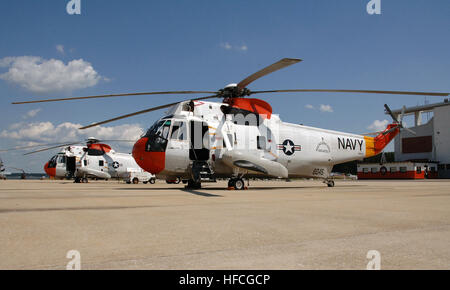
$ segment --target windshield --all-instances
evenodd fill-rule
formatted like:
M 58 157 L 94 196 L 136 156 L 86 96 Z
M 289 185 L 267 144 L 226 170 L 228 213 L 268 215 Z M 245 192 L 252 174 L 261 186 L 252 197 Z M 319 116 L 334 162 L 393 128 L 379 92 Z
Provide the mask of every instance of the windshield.
M 57 161 L 58 155 L 56 155 L 52 157 L 48 163 L 48 168 L 55 168 L 57 164 Z
M 153 124 L 147 132 L 144 137 L 148 137 L 148 141 L 146 145 L 146 151 L 157 152 L 164 152 L 166 148 L 169 135 L 170 129 L 172 122 L 170 119 L 163 119 Z

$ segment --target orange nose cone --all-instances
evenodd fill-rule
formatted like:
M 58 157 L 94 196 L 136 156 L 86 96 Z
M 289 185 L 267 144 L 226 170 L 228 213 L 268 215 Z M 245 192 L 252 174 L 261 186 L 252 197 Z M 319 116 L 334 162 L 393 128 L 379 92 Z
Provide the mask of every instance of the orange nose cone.
M 57 176 L 56 175 L 56 168 L 48 168 L 49 164 L 49 162 L 47 162 L 44 167 L 44 170 L 48 176 L 53 177 Z
M 132 154 L 137 164 L 144 170 L 153 174 L 157 174 L 164 170 L 165 166 L 165 152 L 148 152 L 145 150 L 146 144 L 149 138 L 145 137 L 136 142 L 133 148 Z

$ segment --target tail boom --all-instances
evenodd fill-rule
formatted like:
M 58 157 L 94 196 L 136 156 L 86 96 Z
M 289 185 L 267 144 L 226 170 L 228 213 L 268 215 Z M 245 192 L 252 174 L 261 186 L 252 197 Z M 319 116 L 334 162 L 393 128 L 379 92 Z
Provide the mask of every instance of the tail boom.
M 385 130 L 381 133 L 375 137 L 372 137 L 364 136 L 365 141 L 366 145 L 366 152 L 365 157 L 369 157 L 374 156 L 382 152 L 383 149 L 399 134 L 400 130 L 400 128 L 398 124 L 394 123 L 393 124 L 389 124 Z

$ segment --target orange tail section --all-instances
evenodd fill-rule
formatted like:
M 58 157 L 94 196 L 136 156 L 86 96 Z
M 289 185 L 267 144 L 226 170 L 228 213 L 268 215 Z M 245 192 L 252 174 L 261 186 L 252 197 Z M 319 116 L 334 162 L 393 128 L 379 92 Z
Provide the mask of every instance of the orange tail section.
M 385 130 L 381 133 L 375 137 L 370 137 L 364 136 L 364 138 L 366 142 L 366 153 L 365 157 L 370 157 L 378 154 L 399 134 L 400 130 L 398 124 L 389 124 Z M 392 129 L 394 129 L 393 130 L 386 134 L 384 133 Z

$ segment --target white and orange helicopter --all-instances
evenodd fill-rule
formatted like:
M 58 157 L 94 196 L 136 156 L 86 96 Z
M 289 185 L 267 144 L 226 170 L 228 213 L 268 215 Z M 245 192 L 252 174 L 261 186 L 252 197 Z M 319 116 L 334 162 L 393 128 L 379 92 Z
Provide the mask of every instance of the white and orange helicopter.
M 5 179 L 5 175 L 4 174 L 5 170 L 3 162 L 1 158 L 0 159 L 0 179 Z
M 440 96 L 448 96 L 448 93 L 366 90 L 301 89 L 252 91 L 247 88 L 249 84 L 266 75 L 301 61 L 297 59 L 285 58 L 253 74 L 236 84 L 231 84 L 218 91 L 176 91 L 118 94 L 26 101 L 12 104 L 23 104 L 125 96 L 177 94 L 211 94 L 205 96 L 154 107 L 89 125 L 79 129 L 85 129 L 144 113 L 166 108 L 170 108 L 168 114 L 155 122 L 147 132 L 134 145 L 132 155 L 139 166 L 161 178 L 168 180 L 180 178 L 187 183 L 187 188 L 199 189 L 202 182 L 213 182 L 218 178 L 229 178 L 228 187 L 238 190 L 246 188 L 244 178 L 258 177 L 281 178 L 301 177 L 306 178 L 321 178 L 330 188 L 335 185 L 330 173 L 334 165 L 379 154 L 385 147 L 403 129 L 403 125 L 385 104 L 387 112 L 391 114 L 393 121 L 385 130 L 372 137 L 282 122 L 278 115 L 272 114 L 272 107 L 263 100 L 245 97 L 257 94 L 293 92 L 306 93 L 321 92 Z M 204 101 L 214 98 L 223 98 L 223 103 Z
M 127 140 L 100 140 L 90 136 L 86 141 L 78 141 L 55 144 L 43 144 L 12 148 L 0 151 L 8 151 L 29 149 L 39 147 L 51 146 L 23 154 L 28 155 L 54 149 L 61 148 L 60 152 L 55 155 L 44 165 L 44 169 L 47 175 L 56 179 L 74 179 L 74 183 L 87 183 L 89 178 L 104 179 L 119 179 L 124 180 L 128 183 L 136 184 L 140 182 L 154 184 L 156 179 L 154 175 L 145 171 L 138 166 L 131 154 L 117 152 L 103 142 L 134 142 Z

